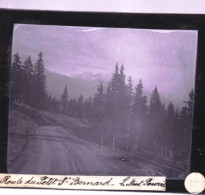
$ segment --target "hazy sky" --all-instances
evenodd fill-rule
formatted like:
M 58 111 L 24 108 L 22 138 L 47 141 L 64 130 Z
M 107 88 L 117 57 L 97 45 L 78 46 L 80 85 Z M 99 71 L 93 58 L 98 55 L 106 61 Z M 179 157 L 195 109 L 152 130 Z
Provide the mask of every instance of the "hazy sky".
M 124 64 L 125 68 L 125 72 L 127 76 L 131 75 L 135 83 L 141 78 L 144 85 L 144 90 L 148 91 L 152 91 L 155 86 L 158 86 L 159 91 L 164 94 L 164 97 L 173 101 L 178 102 L 187 99 L 189 92 L 194 86 L 196 62 L 197 42 L 197 31 L 184 31 L 152 30 L 117 28 L 74 27 L 70 27 L 37 25 L 28 25 L 16 24 L 14 28 L 13 45 L 12 49 L 13 54 L 18 51 L 23 60 L 30 54 L 34 63 L 37 58 L 37 54 L 42 50 L 44 57 L 45 67 L 49 70 L 58 73 L 70 76 L 81 73 L 90 72 L 94 74 L 101 73 L 107 78 L 111 77 L 116 63 Z

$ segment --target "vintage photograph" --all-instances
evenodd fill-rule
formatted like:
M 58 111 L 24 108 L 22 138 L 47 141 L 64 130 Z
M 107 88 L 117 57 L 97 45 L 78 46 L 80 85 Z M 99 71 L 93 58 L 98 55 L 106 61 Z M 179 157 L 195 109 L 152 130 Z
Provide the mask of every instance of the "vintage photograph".
M 192 131 L 192 121 L 194 105 L 194 95 L 198 32 L 194 30 L 165 30 L 94 27 L 15 24 L 13 29 L 12 54 L 10 73 L 10 94 L 8 140 L 8 173 L 25 174 L 73 175 L 116 176 L 165 176 L 169 179 L 184 179 L 190 171 L 190 166 Z

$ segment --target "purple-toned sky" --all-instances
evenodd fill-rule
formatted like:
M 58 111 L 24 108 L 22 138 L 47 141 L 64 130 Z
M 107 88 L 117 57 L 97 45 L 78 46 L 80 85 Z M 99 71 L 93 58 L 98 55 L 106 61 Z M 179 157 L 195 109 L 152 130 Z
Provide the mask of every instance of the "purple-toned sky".
M 174 102 L 178 102 L 187 99 L 189 91 L 194 87 L 196 63 L 197 43 L 197 31 L 165 30 L 148 30 L 138 29 L 116 28 L 75 27 L 70 27 L 42 25 L 31 25 L 15 24 L 14 29 L 12 52 L 13 54 L 18 51 L 23 60 L 30 54 L 34 63 L 37 58 L 37 54 L 42 50 L 44 57 L 45 67 L 50 71 L 65 75 L 70 76 L 86 72 L 90 72 L 94 74 L 101 73 L 106 79 L 111 77 L 116 63 L 124 64 L 125 68 L 125 72 L 127 76 L 131 75 L 135 85 L 141 77 L 144 85 L 144 90 L 151 92 L 156 85 L 161 93 L 163 93 L 164 97 Z

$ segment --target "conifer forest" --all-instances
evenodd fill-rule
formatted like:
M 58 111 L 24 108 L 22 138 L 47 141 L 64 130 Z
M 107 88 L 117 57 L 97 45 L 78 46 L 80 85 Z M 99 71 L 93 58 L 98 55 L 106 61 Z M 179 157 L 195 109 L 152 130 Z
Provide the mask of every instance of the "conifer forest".
M 10 95 L 8 161 L 8 173 L 40 174 L 109 175 L 143 175 L 147 176 L 160 175 L 177 179 L 182 178 L 189 172 L 190 166 L 193 108 L 194 110 L 194 86 L 187 87 L 187 97 L 180 100 L 181 104 L 174 101 L 171 95 L 165 100 L 163 93 L 155 80 L 152 81 L 154 87 L 150 90 L 146 86 L 147 79 L 142 79 L 140 70 L 136 68 L 133 72 L 126 71 L 130 63 L 119 63 L 117 59 L 114 64 L 109 64 L 111 72 L 106 82 L 95 77 L 94 93 L 88 93 L 90 82 L 86 83 L 82 76 L 76 79 L 62 74 L 49 72 L 46 57 L 43 52 L 35 53 L 35 58 L 28 53 L 21 56 L 21 52 L 15 50 L 12 59 L 10 73 Z M 55 91 L 62 89 L 59 96 L 55 95 Z M 62 85 L 58 84 L 64 80 L 68 81 Z M 76 83 L 81 81 L 81 89 Z M 175 94 L 180 93 L 173 88 Z M 92 76 L 90 71 L 87 77 Z M 76 91 L 81 93 L 75 96 Z M 59 86 L 54 88 L 51 86 Z

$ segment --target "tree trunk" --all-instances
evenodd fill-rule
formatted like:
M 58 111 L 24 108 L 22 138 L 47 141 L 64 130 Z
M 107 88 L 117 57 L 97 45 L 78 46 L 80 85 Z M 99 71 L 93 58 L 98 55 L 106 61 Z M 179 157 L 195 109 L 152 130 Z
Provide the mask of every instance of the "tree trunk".
M 102 150 L 104 142 L 103 137 L 104 129 L 102 124 L 101 127 L 101 134 L 100 147 L 101 151 Z
M 113 136 L 112 145 L 113 150 L 115 147 L 115 136 Z
M 127 145 L 126 149 L 129 150 L 129 146 L 130 134 L 128 134 L 127 139 Z

